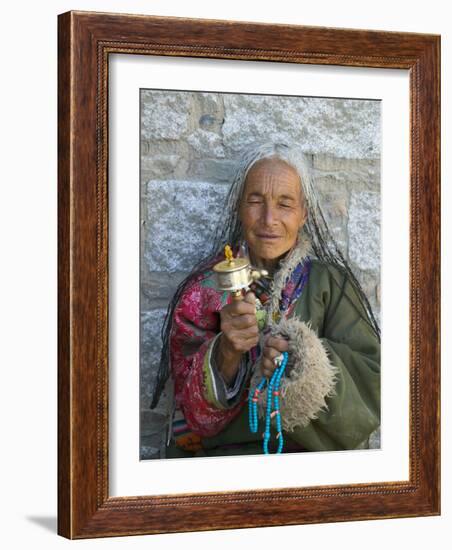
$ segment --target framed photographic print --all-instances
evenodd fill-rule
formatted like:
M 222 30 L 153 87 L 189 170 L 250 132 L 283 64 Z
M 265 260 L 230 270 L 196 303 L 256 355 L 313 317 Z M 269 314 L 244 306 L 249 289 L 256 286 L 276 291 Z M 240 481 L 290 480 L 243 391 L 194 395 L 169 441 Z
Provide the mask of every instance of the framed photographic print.
M 83 12 L 69 12 L 59 16 L 59 534 L 77 538 L 278 525 L 439 514 L 439 36 Z M 225 264 L 233 286 L 222 286 L 214 268 Z

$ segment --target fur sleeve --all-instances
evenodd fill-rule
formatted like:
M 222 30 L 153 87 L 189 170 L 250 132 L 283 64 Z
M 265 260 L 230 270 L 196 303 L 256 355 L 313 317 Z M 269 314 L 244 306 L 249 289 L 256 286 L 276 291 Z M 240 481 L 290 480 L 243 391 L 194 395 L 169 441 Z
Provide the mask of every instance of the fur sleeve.
M 285 336 L 289 341 L 289 361 L 286 374 L 281 381 L 281 412 L 283 429 L 289 432 L 293 431 L 297 426 L 304 427 L 312 420 L 317 418 L 318 413 L 322 410 L 327 410 L 326 398 L 335 395 L 335 386 L 338 369 L 330 362 L 326 349 L 317 335 L 306 323 L 295 319 L 283 319 L 280 324 L 273 327 L 273 335 Z M 258 405 L 262 416 L 266 400 L 266 391 L 262 395 Z M 260 369 L 256 368 L 254 374 L 260 373 Z M 257 381 L 253 380 L 252 385 Z

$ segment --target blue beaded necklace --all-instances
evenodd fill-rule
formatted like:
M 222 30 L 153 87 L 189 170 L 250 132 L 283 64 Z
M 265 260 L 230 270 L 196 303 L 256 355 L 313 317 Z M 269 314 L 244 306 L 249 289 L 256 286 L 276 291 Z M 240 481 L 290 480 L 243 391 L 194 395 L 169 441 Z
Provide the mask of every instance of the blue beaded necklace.
M 263 446 L 264 454 L 269 454 L 268 445 L 271 437 L 270 430 L 272 417 L 276 417 L 276 423 L 278 446 L 276 452 L 277 454 L 282 452 L 284 442 L 283 437 L 279 399 L 280 391 L 279 391 L 281 379 L 284 373 L 288 359 L 288 352 L 283 352 L 281 358 L 277 358 L 278 364 L 269 382 L 265 376 L 256 387 L 253 394 L 250 391 L 249 400 L 249 425 L 251 433 L 257 433 L 258 429 L 258 414 L 257 407 L 259 395 L 263 392 L 268 381 L 267 394 L 267 401 L 265 423 L 265 428 L 263 436 Z M 272 397 L 273 399 L 273 411 L 272 408 Z

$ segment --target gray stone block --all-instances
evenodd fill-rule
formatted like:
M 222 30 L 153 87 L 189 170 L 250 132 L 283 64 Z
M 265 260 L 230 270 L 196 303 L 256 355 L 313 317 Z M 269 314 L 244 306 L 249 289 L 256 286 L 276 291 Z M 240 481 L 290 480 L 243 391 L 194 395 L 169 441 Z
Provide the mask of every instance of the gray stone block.
M 224 111 L 222 95 L 217 93 L 203 93 L 199 94 L 196 94 L 196 100 L 198 109 L 196 113 L 198 118 L 197 123 L 200 128 L 221 134 L 221 130 L 224 119 Z
M 166 309 L 158 309 L 141 313 L 141 327 L 140 368 L 140 397 L 141 401 L 140 406 L 141 409 L 147 409 L 150 404 L 150 399 L 154 386 L 160 360 L 160 356 L 162 345 L 160 333 L 164 318 L 166 314 Z
M 348 197 L 345 189 L 321 191 L 317 188 L 317 193 L 321 207 L 330 230 L 337 244 L 346 258 L 348 251 L 347 221 L 348 219 Z
M 142 438 L 142 440 L 140 448 L 140 460 L 158 459 L 161 458 L 160 453 L 160 448 L 154 446 L 146 445 L 146 442 L 147 438 Z
M 214 116 L 207 114 L 203 114 L 199 119 L 199 125 L 203 130 L 207 130 L 211 131 L 216 128 L 219 124 L 219 122 Z
M 359 191 L 358 190 L 380 192 L 380 159 L 351 159 L 335 158 L 328 155 L 313 155 L 313 174 L 316 185 L 324 186 L 330 189 L 340 187 L 350 190 Z
M 380 264 L 380 194 L 372 192 L 351 192 L 350 202 L 348 226 L 349 240 L 349 257 L 361 270 L 379 270 Z
M 190 117 L 191 95 L 184 92 L 144 90 L 141 93 L 141 132 L 143 138 L 155 140 L 157 139 L 176 140 L 187 134 L 190 128 Z
M 313 169 L 324 172 L 342 172 L 356 174 L 365 179 L 371 176 L 377 176 L 379 179 L 380 167 L 380 157 L 372 158 L 362 158 L 358 157 L 352 158 L 345 158 L 330 154 L 318 153 L 313 158 Z
M 171 379 L 168 379 L 159 398 L 158 402 L 152 411 L 157 414 L 159 414 L 166 418 L 167 422 L 169 418 L 169 411 L 173 402 L 173 392 L 172 388 L 173 382 Z
M 203 114 L 208 114 L 216 117 L 223 116 L 224 112 L 223 101 L 223 94 L 219 93 L 207 92 L 202 92 L 200 93 L 195 93 L 199 106 L 200 112 Z
M 147 436 L 151 438 L 162 432 L 167 423 L 167 416 L 154 411 L 155 410 L 141 410 L 140 415 L 140 431 L 143 436 Z
M 187 140 L 193 149 L 194 155 L 199 158 L 206 157 L 214 157 L 223 158 L 225 155 L 223 144 L 221 138 L 217 133 L 200 128 L 199 128 L 188 136 Z
M 161 178 L 173 175 L 179 163 L 182 161 L 188 166 L 188 162 L 177 155 L 155 155 L 155 156 L 143 158 L 142 163 L 142 171 L 146 174 L 147 178 Z
M 142 275 L 140 283 L 141 295 L 141 309 L 144 311 L 161 307 L 166 307 L 169 301 L 174 294 L 179 284 L 188 274 L 188 272 L 177 272 L 173 273 L 163 272 L 149 272 L 145 263 L 142 263 Z
M 190 163 L 187 175 L 189 179 L 230 184 L 235 177 L 238 166 L 237 160 L 217 159 L 206 158 L 202 159 L 193 159 Z
M 298 143 L 304 152 L 314 154 L 318 153 L 329 154 L 346 158 L 375 158 L 380 156 L 380 102 L 365 100 L 264 96 L 229 94 L 224 96 L 225 114 L 225 121 L 222 128 L 225 145 L 233 151 L 241 150 L 254 141 L 286 141 Z
M 184 140 L 172 141 L 156 139 L 152 140 L 142 139 L 141 174 L 141 183 L 144 187 L 143 191 L 145 194 L 146 188 L 146 183 L 151 179 L 184 179 L 189 165 L 189 146 Z
M 190 271 L 195 263 L 209 252 L 216 225 L 221 213 L 229 186 L 204 182 L 176 181 L 150 181 L 148 185 L 148 201 L 149 222 L 143 236 L 145 240 L 144 260 L 149 271 L 165 271 L 169 272 L 184 271 Z

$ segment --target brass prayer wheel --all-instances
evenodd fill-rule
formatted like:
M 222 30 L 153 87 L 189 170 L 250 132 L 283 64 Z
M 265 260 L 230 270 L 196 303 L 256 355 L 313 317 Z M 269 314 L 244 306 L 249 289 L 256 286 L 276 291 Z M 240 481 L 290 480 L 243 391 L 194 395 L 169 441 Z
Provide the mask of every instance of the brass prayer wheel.
M 252 269 L 249 259 L 244 257 L 233 258 L 231 253 L 226 253 L 227 259 L 220 262 L 212 267 L 216 275 L 217 285 L 218 289 L 224 291 L 228 291 L 232 293 L 235 299 L 241 300 L 242 296 L 242 289 L 247 289 L 252 282 L 263 276 L 267 275 L 266 270 L 260 270 Z

